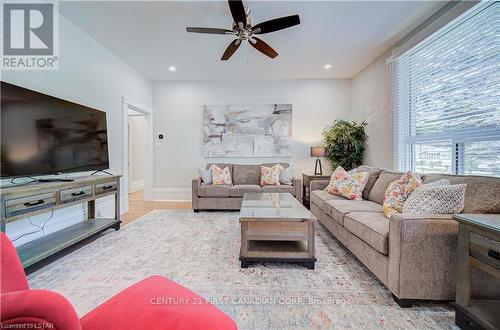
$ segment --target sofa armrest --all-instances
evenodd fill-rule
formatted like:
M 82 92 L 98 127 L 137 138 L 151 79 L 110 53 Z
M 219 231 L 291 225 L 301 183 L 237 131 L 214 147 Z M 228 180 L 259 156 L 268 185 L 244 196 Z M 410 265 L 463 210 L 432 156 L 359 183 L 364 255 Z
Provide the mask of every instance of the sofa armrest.
M 294 178 L 296 177 L 292 178 L 292 184 L 294 188 L 294 190 L 295 196 L 298 201 L 302 203 L 302 180 L 299 178 Z
M 452 220 L 452 215 L 444 214 L 415 215 L 411 214 L 396 214 L 391 217 L 389 224 L 389 275 L 388 286 L 391 292 L 400 299 L 454 300 L 455 294 L 456 257 L 458 226 L 456 221 Z
M 318 190 L 324 190 L 328 185 L 330 181 L 331 180 L 312 180 L 310 183 L 310 192 Z
M 196 178 L 195 177 L 192 181 L 192 207 L 194 210 L 198 210 L 198 190 L 201 185 L 201 181 L 202 181 L 200 177 Z
M 28 324 L 37 325 L 41 330 L 44 326 L 48 326 L 45 328 L 76 330 L 81 330 L 80 322 L 74 309 L 70 303 L 61 295 L 55 292 L 44 290 L 29 290 L 25 291 L 15 291 L 7 293 L 1 294 L 1 322 L 2 326 L 14 324 Z

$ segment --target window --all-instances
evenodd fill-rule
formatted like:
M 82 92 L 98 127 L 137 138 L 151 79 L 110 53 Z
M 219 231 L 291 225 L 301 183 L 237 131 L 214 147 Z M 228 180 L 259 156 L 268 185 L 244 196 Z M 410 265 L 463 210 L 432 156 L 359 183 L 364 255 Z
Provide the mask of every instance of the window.
M 401 170 L 410 170 L 423 173 L 428 172 L 500 176 L 500 2 L 488 2 L 479 4 L 393 61 L 392 74 L 393 114 L 395 166 Z

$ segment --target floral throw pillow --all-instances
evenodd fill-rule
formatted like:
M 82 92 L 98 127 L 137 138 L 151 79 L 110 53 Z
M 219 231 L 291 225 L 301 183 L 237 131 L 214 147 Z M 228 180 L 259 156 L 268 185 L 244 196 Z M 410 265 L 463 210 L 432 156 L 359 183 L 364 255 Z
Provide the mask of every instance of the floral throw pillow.
M 212 185 L 232 185 L 231 173 L 229 167 L 226 167 L 222 169 L 219 167 L 215 165 L 213 165 L 212 170 Z
M 329 193 L 341 196 L 351 200 L 362 200 L 362 192 L 368 180 L 369 172 L 352 172 L 352 175 L 340 166 L 336 168 L 331 177 L 331 180 L 327 190 Z
M 261 166 L 261 186 L 268 185 L 280 185 L 280 174 L 282 167 L 280 164 L 277 164 L 271 167 Z
M 324 189 L 324 191 L 329 191 L 330 187 L 333 186 L 336 180 L 335 177 L 336 179 L 337 174 L 335 174 L 335 170 L 331 175 L 329 184 Z M 357 168 L 355 168 L 346 172 L 351 176 L 356 173 L 357 173 Z M 338 166 L 341 168 L 343 167 Z
M 402 213 L 403 209 L 403 205 L 413 191 L 422 184 L 422 180 L 418 174 L 414 174 L 410 172 L 407 172 L 399 179 L 389 184 L 389 185 L 385 193 L 383 205 L 383 210 L 386 217 L 389 218 L 396 213 Z

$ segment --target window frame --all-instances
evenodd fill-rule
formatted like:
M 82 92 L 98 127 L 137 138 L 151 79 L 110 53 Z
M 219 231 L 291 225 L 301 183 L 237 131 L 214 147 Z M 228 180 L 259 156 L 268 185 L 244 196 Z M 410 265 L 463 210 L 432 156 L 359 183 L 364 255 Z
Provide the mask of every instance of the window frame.
M 470 143 L 486 141 L 500 141 L 500 127 L 490 128 L 481 128 L 463 129 L 459 132 L 451 133 L 431 134 L 423 136 L 411 136 L 415 128 L 415 117 L 413 109 L 414 105 L 411 99 L 415 99 L 415 88 L 412 88 L 414 76 L 411 72 L 413 68 L 411 64 L 407 63 L 407 69 L 408 78 L 403 84 L 407 86 L 399 87 L 410 92 L 407 95 L 408 99 L 406 104 L 399 109 L 395 109 L 395 103 L 399 104 L 401 100 L 394 102 L 396 74 L 394 68 L 394 62 L 398 59 L 390 58 L 391 67 L 391 104 L 393 116 L 394 152 L 394 164 L 396 169 L 404 171 L 415 171 L 417 165 L 415 159 L 415 145 L 425 143 L 429 144 L 443 142 L 447 142 L 451 143 L 451 174 L 459 174 L 463 175 L 465 172 L 465 147 L 466 143 Z M 471 18 L 494 3 L 481 3 L 429 36 L 407 51 L 399 56 L 410 56 L 449 32 L 448 27 L 456 27 L 464 23 L 463 17 Z M 397 113 L 398 110 L 404 112 L 402 115 Z

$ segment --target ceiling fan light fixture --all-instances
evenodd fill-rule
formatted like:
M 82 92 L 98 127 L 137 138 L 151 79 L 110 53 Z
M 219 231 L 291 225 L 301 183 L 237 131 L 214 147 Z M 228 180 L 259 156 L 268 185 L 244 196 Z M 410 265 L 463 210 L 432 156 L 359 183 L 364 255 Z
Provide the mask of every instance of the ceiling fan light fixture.
M 329 64 L 325 64 L 324 66 L 324 70 L 328 70 L 327 71 L 331 69 L 332 67 L 332 65 L 328 63 Z
M 169 69 L 170 72 L 176 72 L 177 70 L 175 66 L 170 66 Z
M 233 35 L 237 38 L 230 43 L 221 58 L 222 61 L 227 61 L 234 53 L 238 48 L 243 40 L 248 40 L 251 45 L 258 51 L 272 59 L 279 55 L 273 48 L 262 40 L 252 35 L 255 34 L 265 34 L 289 28 L 294 26 L 300 24 L 300 19 L 299 15 L 286 16 L 270 20 L 254 25 L 252 19 L 249 17 L 250 13 L 250 9 L 244 5 L 242 0 L 228 0 L 229 8 L 233 19 L 232 30 L 228 30 L 219 28 L 191 27 L 186 27 L 186 32 L 199 33 Z

